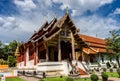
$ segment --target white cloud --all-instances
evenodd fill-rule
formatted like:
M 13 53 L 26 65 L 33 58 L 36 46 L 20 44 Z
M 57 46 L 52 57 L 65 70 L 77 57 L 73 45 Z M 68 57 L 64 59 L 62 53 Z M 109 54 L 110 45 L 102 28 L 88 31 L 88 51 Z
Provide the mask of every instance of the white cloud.
M 109 32 L 110 31 L 115 29 L 116 30 L 120 29 L 120 23 L 119 25 L 117 21 L 112 19 L 113 18 L 101 18 L 95 15 L 87 17 L 85 17 L 77 19 L 74 19 L 75 23 L 76 21 L 76 26 L 80 28 L 80 33 L 86 34 L 87 35 L 96 36 L 97 33 L 98 37 L 103 38 L 105 38 L 109 36 L 110 35 Z
M 38 0 L 38 1 L 41 5 L 41 2 L 44 6 L 45 7 L 53 6 L 52 5 L 52 1 L 50 0 Z
M 23 0 L 25 1 L 19 0 L 14 0 L 14 2 L 17 6 L 18 10 L 20 13 L 19 15 L 14 15 L 14 14 L 11 16 L 4 16 L 4 15 L 2 16 L 1 14 L 0 19 L 0 40 L 4 41 L 5 42 L 9 42 L 13 40 L 18 40 L 27 41 L 29 38 L 34 32 L 35 29 L 37 31 L 46 20 L 46 17 L 44 17 L 48 14 L 45 12 L 50 12 L 48 13 L 49 19 L 47 20 L 51 20 L 53 15 L 53 14 L 52 10 L 50 10 L 48 9 L 50 5 L 50 3 L 49 5 L 50 0 L 44 3 L 47 5 L 48 5 L 48 7 L 44 7 L 46 6 L 42 3 L 44 2 L 40 2 L 36 4 L 32 1 L 34 0 Z M 33 10 L 34 8 L 34 12 Z
M 59 7 L 63 10 L 65 9 L 68 4 L 69 8 L 70 9 L 72 10 L 72 16 L 82 15 L 84 12 L 88 10 L 93 11 L 106 4 L 112 3 L 113 0 L 51 0 L 55 3 L 63 4 Z
M 102 7 L 102 5 L 111 3 L 113 0 L 101 0 L 100 4 Z
M 0 18 L 0 28 L 4 23 L 5 21 L 4 20 L 1 16 Z
M 26 11 L 30 11 L 31 9 L 35 9 L 36 7 L 36 6 L 33 2 L 32 0 L 23 0 L 25 1 L 19 0 L 14 0 L 14 2 L 18 7 L 22 8 L 22 10 Z
M 113 14 L 120 14 L 120 8 L 116 8 L 116 9 Z
M 2 42 L 4 43 L 9 42 L 15 40 L 23 41 L 27 41 L 30 36 L 30 32 L 26 32 L 21 30 L 18 28 L 12 30 L 8 30 L 6 29 L 0 28 L 0 40 L 4 41 Z
M 7 30 L 11 30 L 12 28 L 12 30 L 18 27 L 16 22 L 15 17 L 0 17 L 0 27 Z

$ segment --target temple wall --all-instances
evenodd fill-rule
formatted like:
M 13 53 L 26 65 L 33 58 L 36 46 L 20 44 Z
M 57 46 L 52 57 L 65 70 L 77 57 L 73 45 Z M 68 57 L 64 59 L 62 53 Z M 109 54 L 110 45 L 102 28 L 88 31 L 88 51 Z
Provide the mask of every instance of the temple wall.
M 104 54 L 104 63 L 111 62 L 109 61 L 111 60 L 107 59 L 107 58 Z M 102 58 L 100 56 L 98 62 L 101 63 L 103 63 L 102 60 Z M 117 63 L 115 58 L 112 58 L 112 62 L 115 63 Z
M 17 68 L 21 68 L 24 67 L 24 61 L 20 62 L 19 62 L 17 66 L 19 67 Z
M 28 60 L 27 67 L 29 67 L 29 68 L 34 66 L 34 59 L 29 61 Z

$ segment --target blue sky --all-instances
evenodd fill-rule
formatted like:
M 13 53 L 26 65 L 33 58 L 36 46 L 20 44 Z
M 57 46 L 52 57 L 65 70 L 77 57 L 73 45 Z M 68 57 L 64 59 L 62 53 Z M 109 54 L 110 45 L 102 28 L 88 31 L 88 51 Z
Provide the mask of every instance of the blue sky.
M 46 20 L 46 15 L 48 15 L 48 18 L 49 22 L 52 20 L 56 12 L 56 15 L 58 19 L 62 17 L 65 14 L 66 10 L 66 6 L 68 6 L 69 10 L 69 14 L 74 22 L 76 26 L 76 27 L 80 29 L 80 33 L 92 36 L 96 36 L 96 35 L 100 38 L 105 38 L 109 36 L 109 31 L 114 30 L 119 30 L 120 28 L 120 22 L 119 24 L 120 18 L 120 0 L 0 0 L 0 40 L 5 43 L 14 40 L 25 41 L 23 42 L 27 41 L 34 32 L 35 31 L 37 31 Z

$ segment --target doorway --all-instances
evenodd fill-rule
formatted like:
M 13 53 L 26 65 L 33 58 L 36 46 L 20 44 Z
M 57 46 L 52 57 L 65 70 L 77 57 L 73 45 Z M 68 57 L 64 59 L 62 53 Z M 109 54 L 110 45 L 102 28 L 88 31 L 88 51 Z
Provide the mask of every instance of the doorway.
M 58 61 L 58 52 L 56 51 L 54 51 L 54 61 Z
M 71 55 L 72 57 L 71 53 L 72 55 L 71 50 L 71 43 L 68 41 L 61 41 L 61 56 L 62 60 L 71 60 L 72 59 Z

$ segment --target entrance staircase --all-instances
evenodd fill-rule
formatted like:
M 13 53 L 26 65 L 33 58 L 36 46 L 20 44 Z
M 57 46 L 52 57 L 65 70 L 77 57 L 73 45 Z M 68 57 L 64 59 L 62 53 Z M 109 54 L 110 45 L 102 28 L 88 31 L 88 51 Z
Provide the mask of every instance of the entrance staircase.
M 83 62 L 79 61 L 75 63 L 78 63 L 76 65 L 78 70 L 81 76 L 82 75 L 88 75 L 89 73 L 89 68 L 87 64 L 85 63 L 87 62 Z
M 36 74 L 36 76 L 50 77 L 54 77 L 63 75 L 67 75 L 68 73 L 68 71 L 67 62 L 45 62 L 37 64 L 36 71 L 37 76 Z

